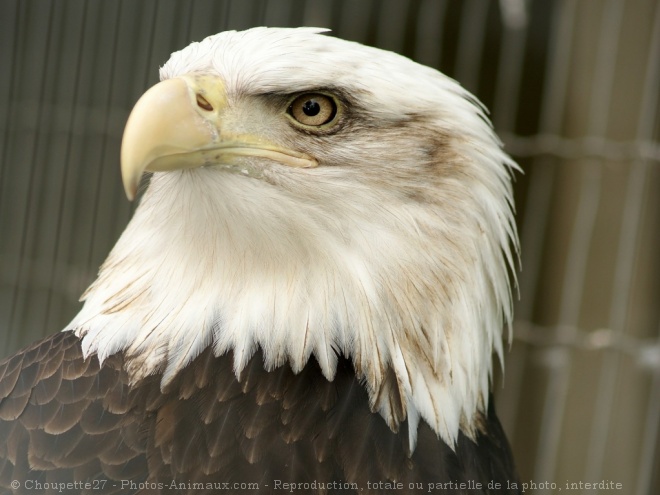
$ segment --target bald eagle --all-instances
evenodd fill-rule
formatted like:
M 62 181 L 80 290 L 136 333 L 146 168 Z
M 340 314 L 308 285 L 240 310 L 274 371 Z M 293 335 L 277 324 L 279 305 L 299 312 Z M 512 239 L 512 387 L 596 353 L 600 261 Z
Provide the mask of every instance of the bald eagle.
M 121 171 L 127 195 L 133 200 L 145 171 L 153 174 L 134 216 L 83 297 L 84 307 L 65 330 L 30 346 L 0 363 L 0 486 L 16 493 L 303 493 L 518 493 L 512 457 L 489 395 L 494 354 L 502 358 L 502 329 L 512 323 L 511 279 L 518 249 L 512 202 L 511 172 L 517 167 L 503 151 L 479 103 L 454 80 L 399 55 L 327 36 L 319 29 L 255 29 L 217 34 L 174 53 L 160 71 L 161 81 L 142 96 L 129 116 L 122 143 Z

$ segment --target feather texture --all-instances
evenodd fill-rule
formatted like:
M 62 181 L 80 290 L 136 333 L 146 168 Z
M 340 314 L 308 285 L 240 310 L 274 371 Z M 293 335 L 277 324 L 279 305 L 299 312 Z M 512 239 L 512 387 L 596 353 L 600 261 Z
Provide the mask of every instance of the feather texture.
M 161 396 L 161 375 L 153 375 L 131 385 L 119 352 L 99 367 L 97 357 L 84 358 L 79 337 L 68 331 L 37 343 L 19 354 L 22 370 L 38 363 L 31 357 L 46 349 L 40 371 L 52 374 L 51 357 L 63 367 L 91 370 L 84 374 L 94 382 L 95 393 L 84 399 L 68 392 L 53 394 L 48 402 L 36 406 L 28 399 L 39 390 L 43 375 L 30 376 L 34 387 L 27 390 L 28 400 L 21 409 L 13 402 L 15 420 L 0 420 L 0 437 L 4 439 L 0 457 L 0 488 L 10 490 L 11 481 L 51 483 L 104 482 L 109 493 L 139 493 L 136 487 L 145 482 L 161 487 L 148 493 L 215 494 L 214 486 L 230 483 L 228 493 L 246 493 L 239 483 L 255 483 L 253 493 L 281 493 L 283 483 L 317 483 L 317 489 L 305 489 L 303 493 L 391 493 L 383 483 L 401 482 L 404 488 L 395 493 L 418 493 L 417 488 L 408 490 L 409 483 L 483 482 L 483 490 L 457 490 L 451 493 L 470 495 L 492 493 L 485 486 L 491 480 L 504 484 L 517 480 L 507 442 L 491 408 L 474 440 L 460 433 L 455 450 L 439 439 L 428 425 L 420 424 L 417 449 L 410 455 L 405 421 L 397 434 L 390 430 L 382 416 L 371 411 L 366 390 L 359 384 L 350 361 L 340 358 L 334 381 L 328 381 L 314 359 L 297 375 L 287 364 L 267 372 L 263 367 L 263 357 L 258 353 L 251 358 L 240 381 L 228 365 L 234 358 L 229 354 L 214 358 L 208 349 L 178 374 Z M 25 394 L 25 387 L 7 386 L 15 381 L 12 374 L 0 375 L 0 386 L 9 390 L 0 404 L 14 400 L 14 390 Z M 58 422 L 66 417 L 75 418 L 50 433 L 34 416 L 50 417 L 55 410 Z M 234 394 L 216 395 L 217 384 L 235 383 Z M 359 490 L 323 489 L 332 483 L 347 484 Z M 201 385 L 191 393 L 190 384 L 196 381 Z M 162 397 L 156 404 L 149 398 L 154 394 Z M 83 490 L 71 489 L 66 493 L 88 493 Z M 170 490 L 173 482 L 184 488 Z M 62 381 L 59 389 L 71 388 Z M 194 490 L 191 483 L 203 483 Z M 118 415 L 111 410 L 126 411 Z

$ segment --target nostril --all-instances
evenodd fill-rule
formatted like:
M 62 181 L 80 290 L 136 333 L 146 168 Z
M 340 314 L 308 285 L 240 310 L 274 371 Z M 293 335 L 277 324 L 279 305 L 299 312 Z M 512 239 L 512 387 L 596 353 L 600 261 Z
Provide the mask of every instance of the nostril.
M 208 111 L 212 111 L 213 107 L 201 94 L 197 94 L 196 96 L 196 100 L 199 107 L 203 109 Z

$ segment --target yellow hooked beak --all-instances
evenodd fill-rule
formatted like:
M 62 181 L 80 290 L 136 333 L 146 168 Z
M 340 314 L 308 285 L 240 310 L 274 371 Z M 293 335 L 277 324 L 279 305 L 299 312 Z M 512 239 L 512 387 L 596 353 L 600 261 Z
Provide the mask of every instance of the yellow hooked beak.
M 233 164 L 238 156 L 262 157 L 293 167 L 313 167 L 317 165 L 317 161 L 305 154 L 268 143 L 258 136 L 242 134 L 232 134 L 231 129 L 223 129 L 220 124 L 227 105 L 227 100 L 223 82 L 219 77 L 208 75 L 192 75 L 163 81 L 150 88 L 137 102 L 130 115 L 124 131 L 121 150 L 121 173 L 126 194 L 129 200 L 134 200 L 141 177 L 145 171 L 166 171 L 220 164 Z

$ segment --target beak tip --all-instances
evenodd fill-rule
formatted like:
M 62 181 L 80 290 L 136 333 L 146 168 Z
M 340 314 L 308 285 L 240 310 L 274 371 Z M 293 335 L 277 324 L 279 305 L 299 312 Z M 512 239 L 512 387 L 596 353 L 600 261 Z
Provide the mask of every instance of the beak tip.
M 199 115 L 192 91 L 188 81 L 182 78 L 173 78 L 159 83 L 147 90 L 137 102 L 130 113 L 124 129 L 120 153 L 120 168 L 125 193 L 129 201 L 133 201 L 136 197 L 141 177 L 146 170 L 154 171 L 150 166 L 159 160 L 168 164 L 156 169 L 160 171 L 177 169 L 181 167 L 177 160 L 166 160 L 168 156 L 188 150 L 194 150 L 207 143 L 213 136 L 209 130 L 207 121 Z
M 137 194 L 137 190 L 140 182 L 140 177 L 133 177 L 126 174 L 122 174 L 122 180 L 124 188 L 125 193 L 128 199 L 131 203 L 135 198 Z

